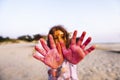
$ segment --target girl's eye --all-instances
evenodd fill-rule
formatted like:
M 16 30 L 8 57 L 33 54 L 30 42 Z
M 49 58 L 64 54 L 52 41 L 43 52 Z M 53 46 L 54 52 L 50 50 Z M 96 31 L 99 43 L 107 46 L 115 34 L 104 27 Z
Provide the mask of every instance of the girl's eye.
M 54 39 L 58 39 L 56 36 Z
M 58 36 L 54 36 L 54 39 L 58 38 L 56 37 Z

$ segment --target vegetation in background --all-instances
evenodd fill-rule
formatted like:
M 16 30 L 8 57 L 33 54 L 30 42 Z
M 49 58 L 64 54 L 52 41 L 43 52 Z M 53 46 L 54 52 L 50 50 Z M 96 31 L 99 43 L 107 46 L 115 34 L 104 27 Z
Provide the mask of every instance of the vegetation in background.
M 47 38 L 46 35 L 44 35 L 36 34 L 32 36 L 28 35 L 24 35 L 20 36 L 15 39 L 7 37 L 0 36 L 0 43 L 4 42 L 8 42 L 17 43 L 20 41 L 30 42 L 37 41 L 41 38 L 47 39 L 45 38 Z

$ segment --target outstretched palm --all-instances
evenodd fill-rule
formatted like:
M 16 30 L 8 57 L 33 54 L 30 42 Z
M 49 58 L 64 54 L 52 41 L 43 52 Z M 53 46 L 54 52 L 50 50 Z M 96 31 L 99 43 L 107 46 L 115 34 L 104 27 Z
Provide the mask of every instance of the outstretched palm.
M 81 36 L 77 42 L 76 43 L 76 39 L 77 31 L 74 31 L 74 33 L 72 37 L 71 42 L 69 46 L 69 48 L 66 48 L 65 44 L 62 42 L 60 42 L 61 44 L 62 49 L 64 57 L 70 62 L 74 64 L 76 64 L 82 60 L 85 56 L 86 55 L 95 49 L 95 46 L 91 46 L 90 48 L 86 49 L 85 48 L 90 42 L 91 41 L 91 37 L 87 37 L 89 38 L 82 44 L 83 40 L 85 36 L 86 32 L 83 32 Z
M 44 39 L 40 39 L 40 41 L 42 45 L 42 47 L 45 49 L 41 49 L 37 46 L 35 46 L 35 48 L 37 52 L 32 55 L 37 59 L 41 61 L 45 64 L 54 69 L 58 68 L 62 63 L 63 61 L 63 56 L 61 50 L 60 44 L 58 43 L 55 45 L 53 38 L 51 35 L 49 35 L 50 43 L 51 48 L 50 48 L 45 44 L 45 40 Z M 40 56 L 41 53 L 42 56 Z M 37 53 L 38 52 L 40 53 Z

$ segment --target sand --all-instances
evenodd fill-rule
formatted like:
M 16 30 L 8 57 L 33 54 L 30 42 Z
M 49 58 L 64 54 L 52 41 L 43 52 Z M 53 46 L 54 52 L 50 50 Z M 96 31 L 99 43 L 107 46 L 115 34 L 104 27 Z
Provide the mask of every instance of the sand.
M 7 44 L 0 44 L 0 80 L 47 80 L 48 76 L 47 75 L 47 66 L 45 65 L 41 62 L 37 60 L 32 57 L 32 53 L 34 52 L 34 47 L 35 43 L 9 43 Z M 97 45 L 97 49 L 92 52 L 85 57 L 77 66 L 77 70 L 79 78 L 79 80 L 120 80 L 120 52 L 119 54 L 120 48 L 120 43 L 116 44 L 95 44 Z M 118 52 L 113 52 L 116 51 Z

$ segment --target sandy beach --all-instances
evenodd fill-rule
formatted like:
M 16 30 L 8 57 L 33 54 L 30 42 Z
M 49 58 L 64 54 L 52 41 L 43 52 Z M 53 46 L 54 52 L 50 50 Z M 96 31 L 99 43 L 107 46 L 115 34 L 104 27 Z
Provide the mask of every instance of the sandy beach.
M 34 47 L 35 43 L 10 43 L 6 44 L 0 44 L 0 80 L 47 80 L 48 76 L 47 75 L 47 69 L 46 65 L 45 65 L 41 62 L 37 60 L 32 57 L 32 53 L 34 52 Z M 112 44 L 96 44 L 97 47 L 96 50 L 95 50 L 86 56 L 77 66 L 77 71 L 79 78 L 79 80 L 120 80 L 120 43 L 114 43 L 116 44 L 110 43 Z

